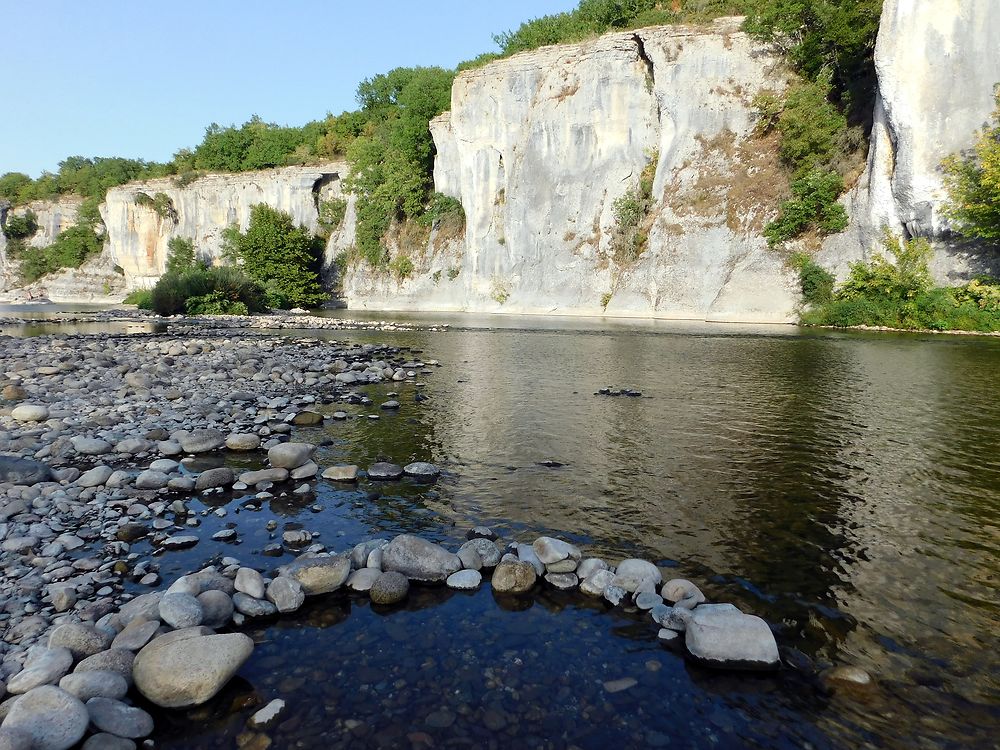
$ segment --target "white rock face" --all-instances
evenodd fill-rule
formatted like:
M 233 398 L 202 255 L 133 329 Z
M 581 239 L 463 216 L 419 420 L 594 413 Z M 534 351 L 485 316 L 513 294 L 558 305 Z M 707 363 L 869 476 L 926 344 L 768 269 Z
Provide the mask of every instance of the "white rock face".
M 107 252 L 123 270 L 130 288 L 152 286 L 165 269 L 168 242 L 174 236 L 193 240 L 197 253 L 204 260 L 215 263 L 221 256 L 223 230 L 236 223 L 243 231 L 248 226 L 252 205 L 263 203 L 291 214 L 295 222 L 314 232 L 318 229 L 318 208 L 320 201 L 342 196 L 341 177 L 346 174 L 346 163 L 332 163 L 311 167 L 294 167 L 256 172 L 207 175 L 182 188 L 171 178 L 129 184 L 110 190 L 101 211 L 108 233 Z M 135 202 L 141 193 L 153 198 L 159 192 L 170 197 L 175 214 L 162 218 L 150 207 Z
M 1000 80 L 1000 60 L 996 40 L 1000 38 L 1000 5 L 994 0 L 885 0 L 875 56 L 878 79 L 877 99 L 867 171 L 846 201 L 853 223 L 847 232 L 828 240 L 821 261 L 844 272 L 849 261 L 868 256 L 880 243 L 884 226 L 898 236 L 924 236 L 932 238 L 937 251 L 933 269 L 941 283 L 957 283 L 971 275 L 989 270 L 989 256 L 948 236 L 948 224 L 941 211 L 945 193 L 940 165 L 945 156 L 970 148 L 978 130 L 986 123 L 994 107 L 993 88 Z
M 787 320 L 796 301 L 792 278 L 752 225 L 773 207 L 736 194 L 732 185 L 753 180 L 750 159 L 741 149 L 753 130 L 752 97 L 763 88 L 781 90 L 787 83 L 775 69 L 776 58 L 739 31 L 739 19 L 722 19 L 709 28 L 663 27 L 609 34 L 589 43 L 542 48 L 459 75 L 453 88 L 452 110 L 431 123 L 438 153 L 435 169 L 436 189 L 461 199 L 468 219 L 464 242 L 421 259 L 417 276 L 404 282 L 376 277 L 362 267 L 350 272 L 343 288 L 350 307 L 443 309 L 531 313 L 601 314 L 608 294 L 608 314 L 737 320 Z M 653 191 L 655 220 L 650 228 L 648 248 L 635 263 L 619 264 L 613 260 L 614 200 L 638 186 L 640 174 L 655 152 L 659 154 Z M 730 218 L 730 209 L 738 202 L 746 220 Z

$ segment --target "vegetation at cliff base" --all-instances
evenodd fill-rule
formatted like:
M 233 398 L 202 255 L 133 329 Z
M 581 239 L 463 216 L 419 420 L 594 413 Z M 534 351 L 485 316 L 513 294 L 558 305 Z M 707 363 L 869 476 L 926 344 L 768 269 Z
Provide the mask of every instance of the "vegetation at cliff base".
M 804 300 L 807 306 L 800 317 L 803 324 L 844 327 L 865 326 L 933 330 L 959 330 L 985 332 L 1000 330 L 1000 280 L 984 276 L 958 287 L 934 287 L 928 265 L 932 248 L 924 238 L 905 241 L 888 234 L 884 241 L 884 252 L 875 254 L 869 262 L 860 261 L 851 265 L 848 277 L 841 285 L 834 287 L 834 276 L 806 256 L 796 256 L 792 263 L 797 267 Z
M 991 122 L 977 135 L 973 147 L 966 153 L 949 157 L 944 163 L 945 181 L 950 198 L 944 210 L 958 232 L 966 236 L 1000 246 L 1000 85 L 996 91 L 996 106 Z
M 318 281 L 323 249 L 322 242 L 294 223 L 290 215 L 264 204 L 252 206 L 249 226 L 243 233 L 235 225 L 225 230 L 223 244 L 225 259 L 242 270 L 247 276 L 263 287 L 265 306 L 284 309 L 295 307 L 313 307 L 328 298 Z
M 223 267 L 196 267 L 181 271 L 169 272 L 162 276 L 150 293 L 149 304 L 153 311 L 164 316 L 184 313 L 194 315 L 220 314 L 244 315 L 266 311 L 265 291 L 261 285 L 237 268 Z M 140 305 L 144 300 L 142 295 L 136 295 Z

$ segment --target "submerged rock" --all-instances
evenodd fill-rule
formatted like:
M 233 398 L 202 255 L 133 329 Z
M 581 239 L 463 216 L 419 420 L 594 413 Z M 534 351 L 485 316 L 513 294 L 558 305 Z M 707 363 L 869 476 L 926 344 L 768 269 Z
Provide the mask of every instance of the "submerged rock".
M 279 575 L 290 577 L 299 583 L 304 594 L 308 596 L 329 593 L 338 589 L 345 583 L 351 572 L 351 561 L 346 555 L 331 556 L 301 557 L 286 565 L 282 566 L 278 569 Z

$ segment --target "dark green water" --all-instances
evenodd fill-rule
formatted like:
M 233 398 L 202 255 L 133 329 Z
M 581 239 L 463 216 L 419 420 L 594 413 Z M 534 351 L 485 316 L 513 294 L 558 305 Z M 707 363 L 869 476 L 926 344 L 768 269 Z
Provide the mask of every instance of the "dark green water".
M 432 460 L 446 472 L 434 487 L 405 482 L 345 488 L 321 482 L 315 497 L 275 499 L 259 511 L 236 513 L 240 498 L 212 500 L 231 509 L 226 519 L 205 518 L 198 547 L 158 558 L 165 578 L 222 553 L 268 569 L 290 558 L 259 558 L 269 518 L 322 532 L 321 541 L 338 551 L 366 538 L 410 531 L 456 545 L 470 524 L 490 524 L 508 541 L 555 533 L 607 557 L 644 556 L 699 584 L 711 599 L 733 602 L 773 623 L 781 648 L 802 653 L 816 666 L 856 664 L 876 676 L 878 689 L 859 696 L 826 693 L 806 669 L 762 677 L 705 672 L 656 642 L 656 627 L 645 617 L 607 609 L 576 596 L 541 590 L 514 613 L 485 587 L 474 595 L 418 590 L 404 610 L 377 613 L 364 599 L 337 595 L 311 603 L 300 614 L 251 629 L 260 644 L 238 679 L 212 705 L 191 714 L 157 714 L 159 748 L 232 747 L 255 699 L 288 701 L 283 723 L 270 732 L 275 747 L 904 747 L 993 747 L 1000 728 L 997 579 L 1000 568 L 1000 406 L 996 398 L 1000 342 L 994 339 L 810 332 L 789 328 L 651 325 L 603 331 L 574 320 L 556 330 L 516 328 L 393 333 L 337 332 L 332 338 L 409 345 L 444 365 L 421 377 L 428 400 L 417 404 L 413 385 L 388 384 L 361 389 L 377 400 L 398 389 L 403 409 L 370 421 L 374 408 L 345 407 L 356 419 L 298 431 L 299 438 L 334 441 L 320 451 L 319 463 Z M 235 521 L 244 541 L 238 548 L 210 541 L 210 533 Z M 640 389 L 643 398 L 610 398 L 593 395 L 605 385 Z M 613 695 L 601 683 L 626 676 L 637 686 Z M 547 458 L 565 464 L 558 469 L 538 465 Z

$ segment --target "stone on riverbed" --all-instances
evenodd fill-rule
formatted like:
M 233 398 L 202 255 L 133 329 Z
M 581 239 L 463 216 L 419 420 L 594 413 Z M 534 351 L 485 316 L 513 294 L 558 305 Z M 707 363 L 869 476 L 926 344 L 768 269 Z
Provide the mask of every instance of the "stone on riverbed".
M 253 650 L 253 639 L 240 633 L 205 635 L 200 627 L 168 633 L 155 639 L 141 650 L 135 660 L 133 671 L 136 686 L 145 697 L 157 705 L 167 708 L 183 708 L 202 704 L 211 699 L 231 678 L 250 656 Z
M 591 596 L 599 597 L 603 596 L 605 589 L 612 584 L 615 575 L 610 571 L 606 569 L 595 570 L 590 576 L 583 579 L 580 585 L 581 592 Z
M 460 590 L 474 590 L 478 588 L 482 581 L 482 576 L 477 570 L 462 570 L 450 575 L 446 580 L 446 585 L 450 588 Z
M 301 557 L 285 565 L 278 568 L 278 575 L 287 576 L 297 581 L 301 586 L 303 593 L 308 596 L 329 593 L 338 589 L 345 583 L 351 571 L 351 563 L 349 557 L 345 555 L 319 556 Z
M 663 580 L 658 568 L 650 562 L 639 559 L 625 559 L 617 567 L 615 584 L 632 594 L 646 581 L 651 581 L 654 586 L 658 585 Z
M 18 699 L 3 722 L 3 730 L 21 732 L 30 737 L 32 750 L 67 750 L 77 744 L 84 734 L 89 724 L 89 715 L 83 703 L 65 691 L 55 686 L 45 685 L 33 689 Z
M 685 642 L 689 652 L 698 662 L 711 667 L 732 669 L 771 670 L 779 667 L 779 653 L 773 634 L 765 621 L 756 616 L 744 614 L 731 605 L 702 605 L 694 609 L 687 624 Z
M 383 462 L 378 462 L 369 467 L 367 472 L 369 479 L 376 480 L 396 480 L 403 476 L 404 472 L 402 467 L 393 463 Z
M 682 579 L 673 579 L 663 584 L 661 590 L 661 594 L 665 600 L 672 602 L 677 606 L 686 609 L 693 609 L 697 606 L 705 601 L 705 597 L 698 587 L 689 581 Z
M 374 568 L 366 568 L 357 569 L 351 574 L 346 583 L 347 587 L 354 591 L 361 592 L 369 591 L 374 583 L 383 572 Z
M 274 699 L 251 716 L 247 725 L 254 729 L 261 730 L 266 730 L 275 724 L 280 714 L 285 709 L 285 701 L 280 699 Z
M 207 590 L 198 595 L 197 599 L 203 610 L 203 617 L 202 624 L 211 628 L 220 628 L 228 624 L 232 617 L 234 609 L 234 605 L 230 596 L 225 592 L 218 590 Z
M 102 732 L 89 736 L 82 746 L 80 750 L 136 750 L 136 743 L 132 740 Z
M 149 620 L 142 618 L 136 618 L 129 623 L 115 637 L 111 644 L 113 648 L 118 648 L 136 651 L 146 645 L 160 627 L 159 621 L 155 619 Z
M 28 486 L 51 480 L 51 470 L 46 464 L 33 460 L 7 455 L 0 455 L 0 481 L 7 482 L 17 485 L 24 485 Z
M 195 482 L 195 489 L 200 491 L 203 490 L 230 486 L 234 483 L 235 479 L 233 470 L 228 467 L 220 467 L 209 469 L 199 474 Z
M 50 648 L 65 647 L 72 653 L 74 659 L 79 660 L 105 650 L 110 647 L 112 636 L 90 625 L 79 623 L 67 623 L 54 629 L 49 635 L 48 644 Z
M 420 480 L 429 481 L 437 478 L 440 474 L 440 470 L 433 464 L 426 462 L 413 462 L 405 466 L 403 470 L 406 475 Z
M 282 482 L 287 480 L 289 476 L 289 469 L 281 468 L 272 468 L 241 473 L 239 477 L 239 482 L 251 486 L 255 485 L 262 482 Z
M 49 409 L 44 405 L 27 403 L 16 406 L 11 412 L 11 416 L 14 420 L 22 422 L 45 422 L 49 417 Z
M 266 590 L 267 599 L 274 604 L 278 611 L 282 613 L 293 612 L 300 608 L 304 602 L 305 596 L 302 587 L 296 579 L 286 576 L 278 576 L 269 583 Z
M 530 563 L 518 560 L 509 560 L 500 563 L 494 571 L 492 579 L 492 587 L 495 592 L 500 593 L 520 594 L 529 591 L 535 584 L 537 577 L 535 569 Z
M 322 472 L 322 477 L 328 480 L 346 482 L 352 482 L 357 480 L 358 470 L 358 466 L 354 465 L 338 465 L 329 467 Z
M 69 672 L 73 664 L 73 655 L 69 649 L 57 646 L 49 648 L 41 646 L 37 646 L 29 650 L 24 669 L 10 679 L 7 684 L 7 692 L 13 695 L 24 694 L 42 685 L 54 684 Z
M 174 436 L 185 453 L 204 453 L 217 449 L 225 444 L 226 436 L 217 429 L 197 429 L 192 431 L 182 431 Z
M 572 572 L 582 556 L 578 548 L 562 540 L 543 536 L 533 542 L 532 546 L 538 558 L 551 572 Z M 552 566 L 563 561 L 572 561 L 573 567 L 568 570 L 554 570 Z
M 112 451 L 112 445 L 106 441 L 96 438 L 76 437 L 71 439 L 71 443 L 76 452 L 82 455 L 103 455 Z
M 166 487 L 169 481 L 169 477 L 162 472 L 148 469 L 139 474 L 135 482 L 136 489 L 154 490 L 158 490 Z
M 135 655 L 130 651 L 118 648 L 113 648 L 98 653 L 84 659 L 77 664 L 74 671 L 78 673 L 90 671 L 110 671 L 120 675 L 131 684 L 132 678 L 132 671 Z
M 135 739 L 147 736 L 152 733 L 154 726 L 152 717 L 142 709 L 126 705 L 120 701 L 103 697 L 93 697 L 85 703 L 92 724 L 100 730 L 121 737 Z
M 101 697 L 113 699 L 122 699 L 128 692 L 128 682 L 119 674 L 108 671 L 90 671 L 65 675 L 59 682 L 59 687 L 84 702 L 96 697 Z
M 235 610 L 241 614 L 251 618 L 264 617 L 268 617 L 277 613 L 277 609 L 274 604 L 266 600 L 253 598 L 241 592 L 238 592 L 233 595 L 232 599 Z
M 381 573 L 372 585 L 369 591 L 370 600 L 375 604 L 389 605 L 398 603 L 406 598 L 409 590 L 409 582 L 406 576 L 399 572 L 392 571 Z
M 204 616 L 203 610 L 196 597 L 188 593 L 166 593 L 162 598 L 159 605 L 159 618 L 175 629 L 191 628 L 201 624 Z
M 260 447 L 261 441 L 259 436 L 253 433 L 235 433 L 228 436 L 225 444 L 228 449 L 234 451 L 251 451 L 256 450 Z
M 83 473 L 76 481 L 77 485 L 84 488 L 103 486 L 110 478 L 114 472 L 113 468 L 102 465 Z
M 474 550 L 478 555 L 481 562 L 481 566 L 485 568 L 493 568 L 499 564 L 502 554 L 498 546 L 491 540 L 481 538 L 477 538 L 468 541 L 461 546 L 459 550 L 459 556 L 461 556 L 462 550 Z
M 396 537 L 383 549 L 382 566 L 384 571 L 394 571 L 404 574 L 408 579 L 424 582 L 444 582 L 450 575 L 462 569 L 462 562 L 457 555 L 436 544 L 412 535 L 404 534 Z
M 174 535 L 163 540 L 159 546 L 164 549 L 171 550 L 177 550 L 195 546 L 199 540 L 197 536 L 191 535 Z
M 270 448 L 268 452 L 268 459 L 272 467 L 292 470 L 304 465 L 309 462 L 316 448 L 313 444 L 294 442 L 279 444 Z M 245 480 L 241 476 L 241 482 Z

